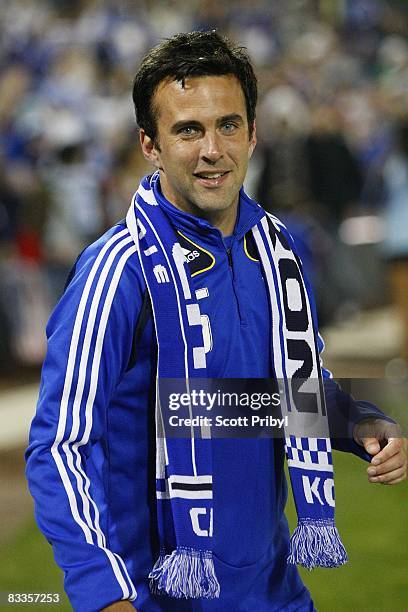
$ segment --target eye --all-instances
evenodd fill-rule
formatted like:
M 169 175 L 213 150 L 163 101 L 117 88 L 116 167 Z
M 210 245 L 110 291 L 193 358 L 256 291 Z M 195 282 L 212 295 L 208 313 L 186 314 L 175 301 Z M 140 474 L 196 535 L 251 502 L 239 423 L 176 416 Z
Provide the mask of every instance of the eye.
M 237 124 L 231 122 L 227 122 L 221 126 L 222 131 L 225 133 L 232 133 L 238 128 Z
M 198 128 L 194 126 L 185 126 L 181 128 L 176 132 L 182 136 L 188 137 L 195 136 L 198 132 Z

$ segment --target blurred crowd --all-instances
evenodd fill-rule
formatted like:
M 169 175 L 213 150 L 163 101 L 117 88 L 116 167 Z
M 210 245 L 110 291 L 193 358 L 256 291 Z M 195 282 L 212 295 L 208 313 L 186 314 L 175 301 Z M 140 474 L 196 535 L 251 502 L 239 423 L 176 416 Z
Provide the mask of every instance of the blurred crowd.
M 144 53 L 160 39 L 181 31 L 215 28 L 249 50 L 259 79 L 258 146 L 248 177 L 246 189 L 270 210 L 284 218 L 296 238 L 305 265 L 317 292 L 321 319 L 326 323 L 348 309 L 377 305 L 385 300 L 383 265 L 390 260 L 397 289 L 408 300 L 408 126 L 408 11 L 404 0 L 235 0 L 191 0 L 187 3 L 181 0 L 16 0 L 3 4 L 0 13 L 0 370 L 12 362 L 39 363 L 45 351 L 44 326 L 51 309 L 62 292 L 68 271 L 83 248 L 124 215 L 141 176 L 150 171 L 140 153 L 131 99 L 132 79 Z

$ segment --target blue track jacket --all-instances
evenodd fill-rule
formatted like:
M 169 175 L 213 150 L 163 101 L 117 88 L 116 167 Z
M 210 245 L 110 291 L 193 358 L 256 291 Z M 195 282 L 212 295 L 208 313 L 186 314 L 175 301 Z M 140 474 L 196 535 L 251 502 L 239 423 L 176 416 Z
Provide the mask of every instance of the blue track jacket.
M 309 594 L 301 581 L 296 567 L 286 563 L 289 535 L 284 509 L 287 491 L 283 468 L 284 452 L 281 439 L 213 439 L 214 519 L 214 552 L 217 575 L 222 586 L 220 600 L 178 600 L 150 595 L 147 577 L 158 555 L 155 500 L 154 393 L 157 355 L 155 334 L 144 282 L 134 244 L 124 222 L 118 224 L 80 255 L 64 294 L 47 325 L 48 349 L 43 368 L 37 411 L 32 424 L 27 459 L 27 474 L 39 527 L 53 547 L 55 558 L 65 575 L 65 589 L 76 612 L 94 612 L 119 599 L 132 599 L 139 612 L 180 611 L 258 612 L 314 610 Z M 205 221 L 175 209 L 160 193 L 156 194 L 180 238 L 191 268 L 192 280 L 202 314 L 207 315 L 207 367 L 210 378 L 271 377 L 271 343 L 267 296 L 259 262 L 250 244 L 249 230 L 262 217 L 262 210 L 241 192 L 238 218 L 233 236 L 225 241 L 218 230 Z M 350 428 L 361 418 L 382 415 L 372 404 L 354 402 L 342 394 L 325 369 L 326 396 L 331 420 L 347 402 Z M 333 440 L 334 447 L 353 452 L 367 459 L 363 450 L 350 440 Z

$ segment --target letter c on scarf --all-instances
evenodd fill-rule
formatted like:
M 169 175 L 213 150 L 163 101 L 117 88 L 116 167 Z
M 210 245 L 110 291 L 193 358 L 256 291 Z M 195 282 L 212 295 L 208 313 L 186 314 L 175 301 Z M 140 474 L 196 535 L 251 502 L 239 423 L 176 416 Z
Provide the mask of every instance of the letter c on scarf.
M 195 507 L 190 509 L 190 516 L 193 529 L 194 533 L 199 536 L 208 537 L 212 537 L 213 533 L 213 508 L 210 509 L 210 520 L 209 529 L 207 530 L 202 529 L 199 524 L 198 517 L 200 515 L 207 515 L 207 509 L 203 508 Z

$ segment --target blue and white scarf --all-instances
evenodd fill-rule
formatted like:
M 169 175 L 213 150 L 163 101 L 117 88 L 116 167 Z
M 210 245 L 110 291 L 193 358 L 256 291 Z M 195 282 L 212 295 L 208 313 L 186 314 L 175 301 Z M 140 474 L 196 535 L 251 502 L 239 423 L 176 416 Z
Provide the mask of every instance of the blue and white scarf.
M 152 185 L 160 178 L 156 172 L 152 177 L 145 177 L 135 195 L 126 219 L 129 230 L 136 244 L 142 270 L 151 299 L 158 349 L 156 400 L 156 487 L 158 530 L 161 548 L 160 555 L 149 576 L 152 593 L 164 593 L 177 598 L 219 598 L 220 586 L 216 576 L 212 552 L 213 524 L 213 487 L 211 441 L 211 429 L 191 428 L 191 439 L 167 437 L 160 401 L 159 384 L 162 379 L 179 380 L 179 389 L 188 393 L 190 378 L 206 378 L 206 359 L 199 306 L 196 300 L 186 259 L 168 218 L 156 201 Z M 320 365 L 311 309 L 299 264 L 278 222 L 274 217 L 266 215 L 251 229 L 262 265 L 271 310 L 273 370 L 280 384 L 282 416 L 289 415 L 285 435 L 287 460 L 298 517 L 298 524 L 291 538 L 288 562 L 300 564 L 310 569 L 316 566 L 335 567 L 346 563 L 347 556 L 334 523 L 334 487 L 332 459 Z M 200 515 L 207 517 L 207 529 L 203 529 L 198 519 Z M 306 407 L 299 409 L 301 393 L 307 398 Z

